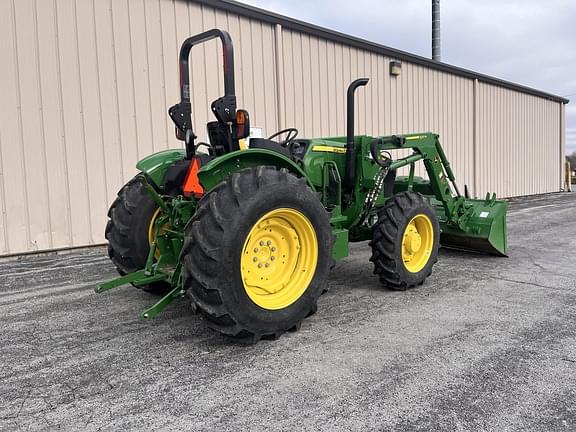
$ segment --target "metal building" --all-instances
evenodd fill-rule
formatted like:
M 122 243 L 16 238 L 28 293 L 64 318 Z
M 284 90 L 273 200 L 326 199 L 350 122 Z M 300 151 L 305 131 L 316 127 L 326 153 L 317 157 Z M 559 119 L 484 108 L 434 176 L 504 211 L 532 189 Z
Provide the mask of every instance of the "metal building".
M 0 255 L 83 246 L 103 243 L 107 209 L 119 188 L 135 174 L 135 161 L 152 152 L 182 144 L 174 138 L 173 127 L 166 113 L 167 107 L 178 101 L 177 58 L 179 42 L 188 36 L 216 26 L 230 31 L 235 43 L 236 81 L 239 106 L 250 111 L 253 126 L 261 128 L 264 136 L 286 126 L 296 126 L 303 136 L 345 135 L 345 88 L 352 79 L 363 76 L 372 77 L 369 87 L 360 92 L 357 132 L 377 135 L 418 131 L 437 131 L 461 183 L 467 183 L 474 195 L 492 191 L 505 197 L 558 191 L 562 188 L 566 99 L 314 26 L 230 1 L 202 0 L 4 0 L 0 2 L 0 166 Z M 193 117 L 198 132 L 209 119 L 209 103 L 222 93 L 219 69 L 222 58 L 216 41 L 192 51 Z M 401 61 L 400 75 L 390 74 L 390 61 Z

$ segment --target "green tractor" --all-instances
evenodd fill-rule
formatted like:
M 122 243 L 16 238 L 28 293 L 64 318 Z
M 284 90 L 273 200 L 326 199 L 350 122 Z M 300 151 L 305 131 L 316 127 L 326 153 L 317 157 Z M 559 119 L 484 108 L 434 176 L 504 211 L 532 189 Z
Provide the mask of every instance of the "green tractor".
M 481 200 L 461 195 L 437 134 L 427 133 L 373 137 L 354 134 L 354 97 L 356 89 L 369 83 L 366 77 L 350 83 L 347 95 L 347 135 L 343 137 L 300 139 L 296 128 L 284 129 L 267 138 L 250 138 L 248 149 L 240 149 L 250 130 L 249 113 L 236 107 L 232 40 L 227 32 L 214 29 L 186 39 L 179 50 L 181 101 L 168 111 L 176 126 L 176 137 L 185 142 L 185 149 L 166 150 L 146 157 L 137 164 L 140 173 L 122 188 L 110 209 L 106 233 L 109 255 L 122 277 L 98 285 L 97 293 L 127 284 L 163 295 L 158 302 L 140 314 L 143 319 L 153 318 L 175 299 L 187 295 L 210 327 L 224 335 L 252 344 L 262 338 L 275 338 L 286 331 L 298 329 L 303 319 L 316 311 L 318 298 L 326 289 L 327 279 L 335 261 L 347 257 L 349 242 L 369 241 L 375 273 L 386 287 L 402 291 L 422 284 L 431 273 L 440 246 L 506 255 L 506 203 L 489 194 Z M 198 143 L 192 127 L 188 57 L 193 46 L 218 37 L 223 45 L 225 94 L 210 105 L 216 120 L 207 124 L 210 143 Z M 415 162 L 423 162 L 429 178 L 415 177 Z M 394 160 L 391 151 L 411 149 L 411 155 Z M 408 176 L 396 176 L 401 167 L 410 167 Z

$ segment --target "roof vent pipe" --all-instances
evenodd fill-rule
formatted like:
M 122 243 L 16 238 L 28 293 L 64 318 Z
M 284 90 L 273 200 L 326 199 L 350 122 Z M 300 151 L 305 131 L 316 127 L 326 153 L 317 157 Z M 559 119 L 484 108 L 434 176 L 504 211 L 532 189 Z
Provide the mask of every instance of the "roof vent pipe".
M 432 0 L 432 60 L 437 61 L 441 61 L 440 33 L 440 0 Z

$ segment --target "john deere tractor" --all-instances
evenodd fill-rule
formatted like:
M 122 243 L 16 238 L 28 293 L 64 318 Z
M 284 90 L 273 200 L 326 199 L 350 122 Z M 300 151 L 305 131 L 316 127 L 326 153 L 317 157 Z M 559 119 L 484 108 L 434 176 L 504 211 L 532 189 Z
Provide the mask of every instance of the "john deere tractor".
M 110 258 L 122 276 L 97 287 L 99 293 L 128 283 L 163 296 L 140 316 L 145 319 L 153 318 L 175 299 L 186 295 L 211 328 L 227 336 L 248 342 L 277 337 L 285 331 L 298 329 L 303 319 L 314 313 L 334 262 L 348 256 L 350 242 L 369 241 L 374 271 L 384 286 L 397 291 L 421 285 L 432 271 L 440 245 L 501 255 L 506 255 L 506 202 L 496 200 L 494 193 L 481 200 L 461 195 L 444 151 L 435 133 L 382 136 L 354 135 L 354 91 L 368 83 L 367 77 L 352 81 L 347 92 L 347 134 L 343 137 L 301 139 L 296 128 L 284 129 L 267 138 L 251 138 L 247 149 L 241 149 L 251 129 L 248 112 L 236 107 L 233 48 L 229 33 L 215 29 L 185 39 L 180 50 L 180 102 L 168 110 L 175 124 L 177 138 L 185 143 L 184 149 L 167 150 L 150 155 L 136 164 L 140 173 L 122 188 L 110 209 L 106 231 Z M 218 37 L 223 44 L 224 95 L 210 104 L 215 120 L 207 124 L 209 143 L 199 142 L 193 130 L 190 96 L 189 55 L 193 46 Z M 415 177 L 415 163 L 422 161 L 429 179 Z M 409 156 L 393 159 L 393 151 L 411 149 Z M 408 176 L 396 175 L 401 167 L 410 167 Z

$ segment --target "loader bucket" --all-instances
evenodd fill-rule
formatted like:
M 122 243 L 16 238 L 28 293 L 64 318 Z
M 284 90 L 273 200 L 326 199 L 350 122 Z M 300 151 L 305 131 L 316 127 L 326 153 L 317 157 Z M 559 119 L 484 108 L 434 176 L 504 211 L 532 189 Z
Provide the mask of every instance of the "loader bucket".
M 491 199 L 488 196 L 486 200 L 466 199 L 466 205 L 473 207 L 470 215 L 462 226 L 455 226 L 448 224 L 442 224 L 442 230 L 440 242 L 443 247 L 465 250 L 501 256 L 507 256 L 507 231 L 506 216 L 508 204 L 506 201 L 496 201 L 494 195 Z

